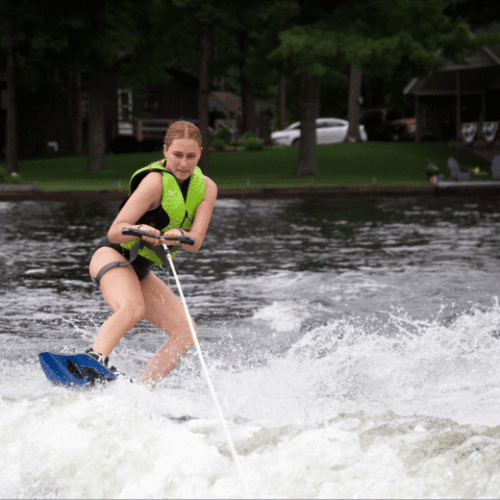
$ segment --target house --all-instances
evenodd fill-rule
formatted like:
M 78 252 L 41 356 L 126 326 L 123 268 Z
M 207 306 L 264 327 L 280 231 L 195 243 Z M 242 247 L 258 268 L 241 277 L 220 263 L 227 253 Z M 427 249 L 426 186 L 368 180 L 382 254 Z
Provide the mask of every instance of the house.
M 116 116 L 107 118 L 111 123 L 110 149 L 115 152 L 125 152 L 135 150 L 152 150 L 161 148 L 166 130 L 171 123 L 178 120 L 186 120 L 197 124 L 198 108 L 198 78 L 184 71 L 174 68 L 167 70 L 173 80 L 164 85 L 146 84 L 143 95 L 134 94 L 133 90 L 129 88 L 116 88 Z M 219 91 L 212 86 L 208 96 L 209 118 L 209 126 L 217 131 L 223 128 L 229 128 L 232 133 L 236 132 L 237 123 L 241 115 L 241 99 L 233 93 L 225 91 Z
M 105 89 L 105 132 L 106 152 L 120 153 L 161 149 L 166 129 L 172 122 L 182 119 L 197 123 L 198 109 L 198 78 L 180 69 L 172 68 L 167 71 L 172 78 L 166 85 L 146 84 L 140 91 L 119 87 L 114 78 L 108 79 Z M 18 136 L 18 155 L 20 159 L 32 158 L 49 149 L 74 150 L 87 149 L 88 106 L 89 102 L 88 93 L 79 91 L 74 73 L 59 91 L 46 89 L 34 94 L 17 88 Z M 241 115 L 241 103 L 239 97 L 229 92 L 220 92 L 212 86 L 209 93 L 209 125 L 216 130 L 227 127 L 234 130 Z M 5 148 L 5 79 L 0 77 L 0 133 L 0 147 Z M 125 55 L 119 62 L 127 59 Z
M 135 91 L 131 88 L 119 88 L 115 81 L 111 89 L 116 105 L 112 106 L 106 120 L 110 131 L 109 144 L 112 152 L 125 152 L 137 150 L 152 150 L 161 148 L 166 129 L 172 122 L 181 119 L 196 123 L 198 112 L 198 79 L 190 74 L 178 69 L 170 69 L 168 72 L 172 79 L 166 85 L 146 84 L 141 91 Z
M 462 144 L 475 148 L 498 145 L 498 131 L 500 120 L 500 46 L 488 47 L 484 46 L 475 51 L 465 51 L 463 63 L 457 63 L 446 59 L 432 70 L 427 78 L 413 78 L 404 89 L 405 94 L 415 95 L 416 141 L 424 139 L 447 140 L 455 139 Z M 494 24 L 486 31 L 500 33 L 500 25 Z

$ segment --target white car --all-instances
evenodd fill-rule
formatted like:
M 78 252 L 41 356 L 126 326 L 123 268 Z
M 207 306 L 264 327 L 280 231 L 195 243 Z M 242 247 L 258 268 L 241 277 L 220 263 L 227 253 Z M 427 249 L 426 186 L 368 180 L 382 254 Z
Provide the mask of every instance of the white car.
M 345 120 L 334 118 L 320 118 L 316 120 L 316 130 L 317 144 L 327 144 L 340 143 L 346 140 L 349 122 Z M 290 146 L 298 143 L 301 135 L 300 122 L 295 122 L 284 130 L 271 133 L 272 142 L 283 145 Z M 367 142 L 368 138 L 363 125 L 359 126 L 361 141 Z

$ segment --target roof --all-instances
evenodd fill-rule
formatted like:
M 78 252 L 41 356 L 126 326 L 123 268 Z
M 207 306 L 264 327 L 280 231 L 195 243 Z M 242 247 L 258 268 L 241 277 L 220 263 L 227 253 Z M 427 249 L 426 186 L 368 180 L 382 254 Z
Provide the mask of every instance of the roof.
M 212 91 L 209 96 L 209 106 L 211 110 L 216 110 L 228 115 L 232 113 L 237 114 L 241 111 L 241 98 L 233 93 L 225 91 Z
M 404 90 L 403 94 L 426 95 L 448 95 L 456 93 L 456 71 L 434 71 L 428 78 L 422 79 L 415 78 L 411 80 Z M 469 68 L 460 71 L 460 87 L 462 92 L 478 92 L 488 90 L 500 90 L 500 65 L 496 66 Z
M 494 46 L 484 46 L 476 50 L 465 50 L 463 54 L 464 58 L 463 62 L 457 62 L 447 59 L 433 68 L 427 78 L 413 78 L 403 90 L 403 94 L 427 95 L 438 94 L 448 94 L 456 92 L 456 71 L 460 70 L 462 91 L 476 91 L 492 89 L 500 89 L 500 45 Z M 495 33 L 500 34 L 500 24 L 494 23 L 487 27 L 475 30 L 474 34 Z M 438 49 L 437 55 L 442 54 L 442 49 Z
M 464 61 L 463 63 L 446 60 L 438 66 L 438 71 L 451 71 L 475 68 L 481 68 L 491 66 L 496 66 L 500 65 L 500 46 L 494 47 L 486 47 L 484 46 L 475 51 L 467 50 L 464 53 Z

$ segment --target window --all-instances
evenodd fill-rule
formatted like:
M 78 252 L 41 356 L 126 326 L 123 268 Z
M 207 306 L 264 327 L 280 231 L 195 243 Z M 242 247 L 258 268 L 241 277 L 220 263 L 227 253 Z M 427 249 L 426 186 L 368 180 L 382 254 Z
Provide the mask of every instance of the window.
M 133 102 L 132 93 L 132 89 L 118 89 L 118 121 L 120 122 L 124 121 L 127 122 L 132 120 Z

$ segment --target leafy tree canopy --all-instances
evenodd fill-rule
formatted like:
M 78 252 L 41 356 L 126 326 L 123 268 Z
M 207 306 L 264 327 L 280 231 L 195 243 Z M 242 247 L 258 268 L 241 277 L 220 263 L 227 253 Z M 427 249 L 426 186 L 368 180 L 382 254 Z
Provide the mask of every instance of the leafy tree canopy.
M 437 55 L 437 49 L 442 48 L 447 56 L 459 58 L 464 48 L 473 49 L 481 46 L 499 43 L 498 35 L 484 34 L 471 37 L 467 26 L 461 17 L 450 16 L 452 0 L 437 0 L 430 2 L 423 0 L 396 0 L 389 2 L 385 0 L 356 0 L 347 2 L 337 2 L 333 8 L 315 6 L 314 15 L 309 14 L 308 19 L 316 20 L 310 23 L 288 27 L 279 34 L 279 45 L 267 56 L 272 60 L 293 66 L 295 73 L 307 72 L 322 76 L 332 65 L 342 66 L 341 62 L 355 61 L 366 73 L 387 77 L 404 68 L 410 69 L 417 75 L 425 74 L 431 66 L 443 60 L 443 55 Z

